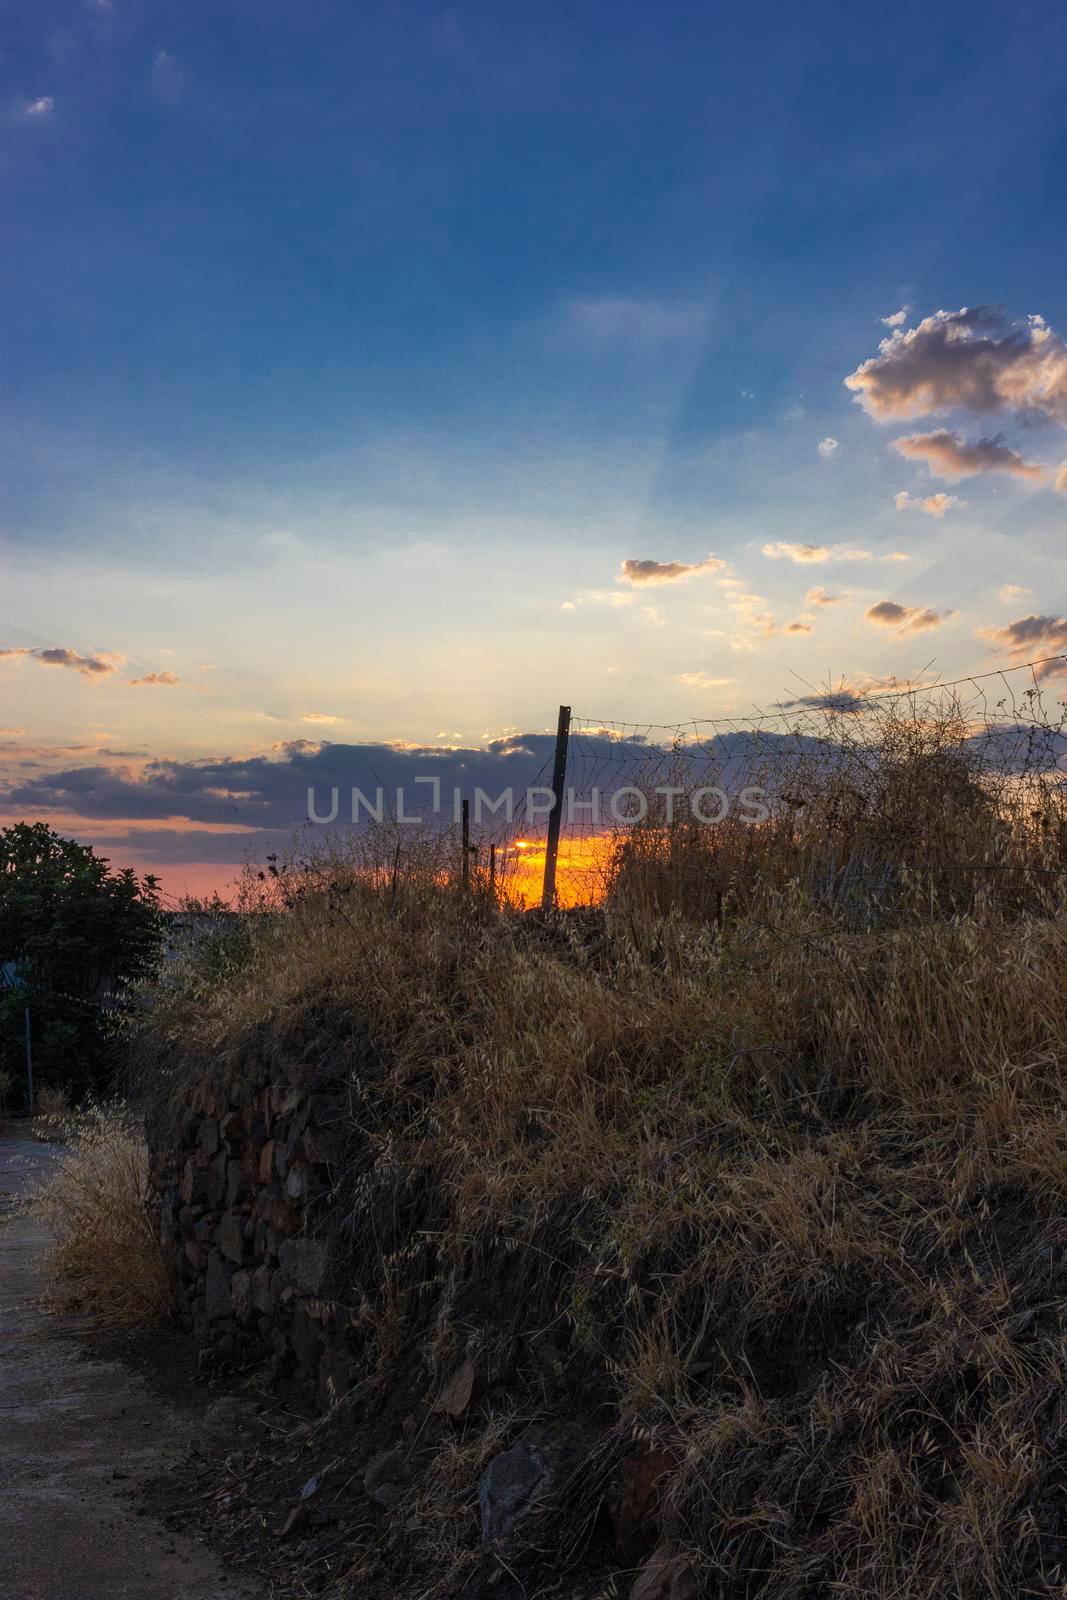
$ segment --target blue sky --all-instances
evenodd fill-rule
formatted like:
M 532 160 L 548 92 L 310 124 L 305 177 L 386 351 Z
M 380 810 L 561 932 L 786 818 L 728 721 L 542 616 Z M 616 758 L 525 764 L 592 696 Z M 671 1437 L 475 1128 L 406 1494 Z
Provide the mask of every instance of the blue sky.
M 930 7 L 346 4 L 240 0 L 174 5 L 132 0 L 6 0 L 0 60 L 1 281 L 4 307 L 0 535 L 0 807 L 10 816 L 25 774 L 118 766 L 149 786 L 148 761 L 248 760 L 302 738 L 483 743 L 508 729 L 543 730 L 561 698 L 594 715 L 665 722 L 774 702 L 804 683 L 974 671 L 1067 649 L 1062 549 L 1067 503 L 1055 480 L 1067 452 L 1065 100 L 1067 13 L 1057 4 Z M 947 350 L 983 381 L 927 381 Z M 625 559 L 696 569 L 627 582 Z M 1000 323 L 930 320 L 974 306 L 1001 307 Z M 875 360 L 871 384 L 843 381 Z

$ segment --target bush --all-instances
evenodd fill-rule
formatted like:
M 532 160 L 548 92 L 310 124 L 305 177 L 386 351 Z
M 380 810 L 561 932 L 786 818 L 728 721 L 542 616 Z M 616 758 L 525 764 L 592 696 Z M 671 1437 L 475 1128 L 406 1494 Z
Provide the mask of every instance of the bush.
M 47 1263 L 58 1307 L 77 1312 L 97 1327 L 130 1328 L 155 1325 L 170 1312 L 172 1301 L 170 1267 L 161 1245 L 149 1181 L 149 1155 L 140 1123 L 121 1107 L 94 1108 L 70 1124 L 70 1147 L 32 1198 L 32 1212 L 46 1223 L 55 1238 Z

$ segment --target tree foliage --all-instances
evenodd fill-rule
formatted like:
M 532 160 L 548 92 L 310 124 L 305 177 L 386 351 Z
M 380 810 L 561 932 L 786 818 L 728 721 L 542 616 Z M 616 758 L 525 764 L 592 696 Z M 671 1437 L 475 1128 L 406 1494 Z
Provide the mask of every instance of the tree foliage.
M 80 1093 L 100 1086 L 107 1073 L 109 1044 L 130 997 L 130 985 L 154 971 L 162 946 L 162 924 L 156 880 L 149 875 L 139 880 L 130 868 L 115 872 L 90 847 L 58 835 L 44 823 L 20 823 L 0 831 L 0 1065 L 21 1077 L 25 1060 L 25 1009 L 29 1006 L 32 1028 L 35 1078 Z

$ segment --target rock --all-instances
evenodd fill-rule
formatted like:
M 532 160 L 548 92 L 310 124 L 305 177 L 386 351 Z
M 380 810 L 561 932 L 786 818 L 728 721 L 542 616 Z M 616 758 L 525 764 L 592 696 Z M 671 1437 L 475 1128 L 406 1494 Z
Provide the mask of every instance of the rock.
M 491 1461 L 479 1484 L 479 1500 L 483 1543 L 496 1543 L 509 1537 L 545 1489 L 551 1477 L 550 1467 L 539 1444 L 532 1440 L 520 1440 L 508 1450 L 497 1456 Z
M 263 1146 L 260 1152 L 258 1166 L 258 1180 L 261 1185 L 270 1184 L 273 1168 L 275 1145 L 273 1140 L 268 1140 Z
M 230 1291 L 233 1313 L 241 1323 L 246 1324 L 251 1320 L 254 1310 L 251 1299 L 251 1287 L 252 1273 L 248 1271 L 239 1271 L 234 1273 L 230 1283 Z
M 403 1452 L 395 1447 L 380 1452 L 369 1461 L 364 1471 L 363 1486 L 366 1493 L 373 1503 L 386 1510 L 391 1510 L 398 1502 L 410 1477 L 410 1466 Z
M 224 1150 L 219 1152 L 212 1158 L 204 1175 L 205 1194 L 208 1204 L 216 1209 L 221 1209 L 225 1198 L 226 1188 L 226 1171 L 229 1158 Z
M 195 1241 L 203 1246 L 209 1246 L 214 1243 L 219 1216 L 217 1210 L 202 1215 L 196 1223 L 194 1229 Z
M 242 1117 L 238 1111 L 232 1111 L 223 1117 L 219 1125 L 219 1139 L 233 1151 L 239 1150 L 244 1141 L 245 1130 Z
M 233 1208 L 246 1200 L 251 1193 L 251 1183 L 243 1162 L 237 1159 L 230 1159 L 227 1164 L 226 1177 L 225 1202 L 228 1208 Z
M 693 1558 L 682 1552 L 677 1552 L 671 1545 L 661 1545 L 638 1573 L 631 1588 L 629 1600 L 696 1600 L 699 1589 Z
M 184 1164 L 180 1185 L 180 1197 L 187 1207 L 203 1203 L 205 1196 L 203 1171 L 197 1164 L 194 1158 L 190 1156 Z
M 651 1449 L 623 1460 L 621 1471 L 621 1492 L 615 1516 L 616 1548 L 619 1557 L 632 1566 L 637 1558 L 654 1542 L 655 1520 L 662 1497 L 663 1480 L 676 1464 L 675 1457 L 663 1449 Z
M 461 1363 L 450 1376 L 441 1391 L 432 1409 L 439 1415 L 444 1415 L 456 1420 L 462 1417 L 471 1402 L 476 1376 L 476 1370 L 473 1362 L 468 1358 Z
M 218 1232 L 218 1248 L 228 1260 L 239 1266 L 244 1263 L 248 1254 L 248 1244 L 245 1237 L 245 1219 L 237 1213 L 228 1212 L 223 1215 Z
M 219 1147 L 219 1131 L 218 1124 L 210 1117 L 204 1119 L 200 1125 L 197 1142 L 202 1155 L 209 1160 L 215 1155 Z
M 316 1296 L 323 1286 L 328 1266 L 328 1253 L 326 1243 L 321 1240 L 304 1237 L 286 1239 L 281 1245 L 279 1251 L 280 1268 L 303 1293 Z
M 264 1315 L 269 1315 L 273 1308 L 272 1282 L 273 1272 L 267 1265 L 261 1265 L 251 1274 L 250 1289 L 250 1300 L 255 1309 Z
M 208 1258 L 205 1286 L 204 1314 L 209 1321 L 217 1321 L 231 1315 L 233 1310 L 230 1287 L 232 1268 L 217 1249 L 212 1249 Z

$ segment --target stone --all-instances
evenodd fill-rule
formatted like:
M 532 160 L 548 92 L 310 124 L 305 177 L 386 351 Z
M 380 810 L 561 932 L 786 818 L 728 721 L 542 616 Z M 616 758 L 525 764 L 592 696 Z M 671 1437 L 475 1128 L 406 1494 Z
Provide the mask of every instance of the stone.
M 392 1510 L 400 1499 L 410 1475 L 410 1468 L 402 1450 L 394 1447 L 380 1452 L 371 1458 L 364 1471 L 363 1486 L 366 1493 L 373 1503 L 386 1510 Z
M 534 1440 L 519 1440 L 516 1444 L 493 1459 L 484 1473 L 479 1486 L 479 1500 L 483 1544 L 492 1544 L 507 1539 L 530 1510 L 550 1480 L 551 1470 L 543 1450 Z
M 202 1203 L 205 1197 L 204 1173 L 191 1156 L 184 1164 L 179 1188 L 182 1201 L 188 1206 Z
M 218 1321 L 231 1315 L 233 1310 L 230 1285 L 233 1270 L 218 1250 L 212 1249 L 208 1257 L 205 1286 L 204 1313 L 208 1321 Z
M 183 1247 L 185 1259 L 194 1272 L 202 1272 L 206 1259 L 204 1249 L 193 1240 L 186 1239 Z
M 280 1268 L 300 1290 L 309 1295 L 317 1295 L 321 1289 L 325 1280 L 328 1266 L 328 1251 L 325 1241 L 306 1237 L 288 1238 L 282 1244 L 279 1251 Z
M 226 1173 L 228 1157 L 224 1150 L 219 1152 L 212 1158 L 204 1175 L 205 1196 L 208 1204 L 215 1209 L 221 1209 L 225 1197 L 226 1189 Z
M 268 1140 L 261 1149 L 258 1162 L 258 1180 L 261 1185 L 266 1185 L 270 1183 L 272 1177 L 275 1145 L 273 1140 Z
M 251 1188 L 248 1174 L 240 1160 L 231 1159 L 227 1162 L 225 1199 L 227 1207 L 232 1208 L 244 1202 L 250 1194 Z
M 261 1265 L 255 1269 L 251 1275 L 250 1294 L 251 1301 L 256 1310 L 268 1316 L 273 1309 L 274 1302 L 272 1287 L 273 1272 L 267 1265 Z
M 228 1212 L 223 1215 L 218 1231 L 218 1246 L 223 1256 L 236 1265 L 243 1265 L 248 1253 L 248 1245 L 245 1235 L 245 1219 L 237 1213 Z
M 244 1141 L 244 1131 L 243 1120 L 239 1112 L 233 1111 L 224 1116 L 219 1126 L 219 1139 L 233 1151 L 238 1150 Z
M 217 1153 L 219 1146 L 219 1130 L 218 1125 L 213 1118 L 208 1117 L 201 1122 L 198 1137 L 198 1145 L 203 1156 L 209 1160 Z
M 616 1552 L 631 1568 L 654 1541 L 656 1519 L 660 1506 L 665 1477 L 676 1465 L 676 1459 L 671 1453 L 658 1447 L 625 1458 L 621 1468 L 621 1490 L 615 1514 Z
M 203 1246 L 209 1246 L 214 1243 L 219 1217 L 219 1212 L 211 1211 L 201 1216 L 194 1229 L 194 1236 L 197 1242 Z
M 447 1416 L 454 1420 L 461 1418 L 470 1404 L 476 1378 L 476 1370 L 473 1362 L 468 1358 L 455 1369 L 441 1390 L 432 1409 L 440 1415 Z

